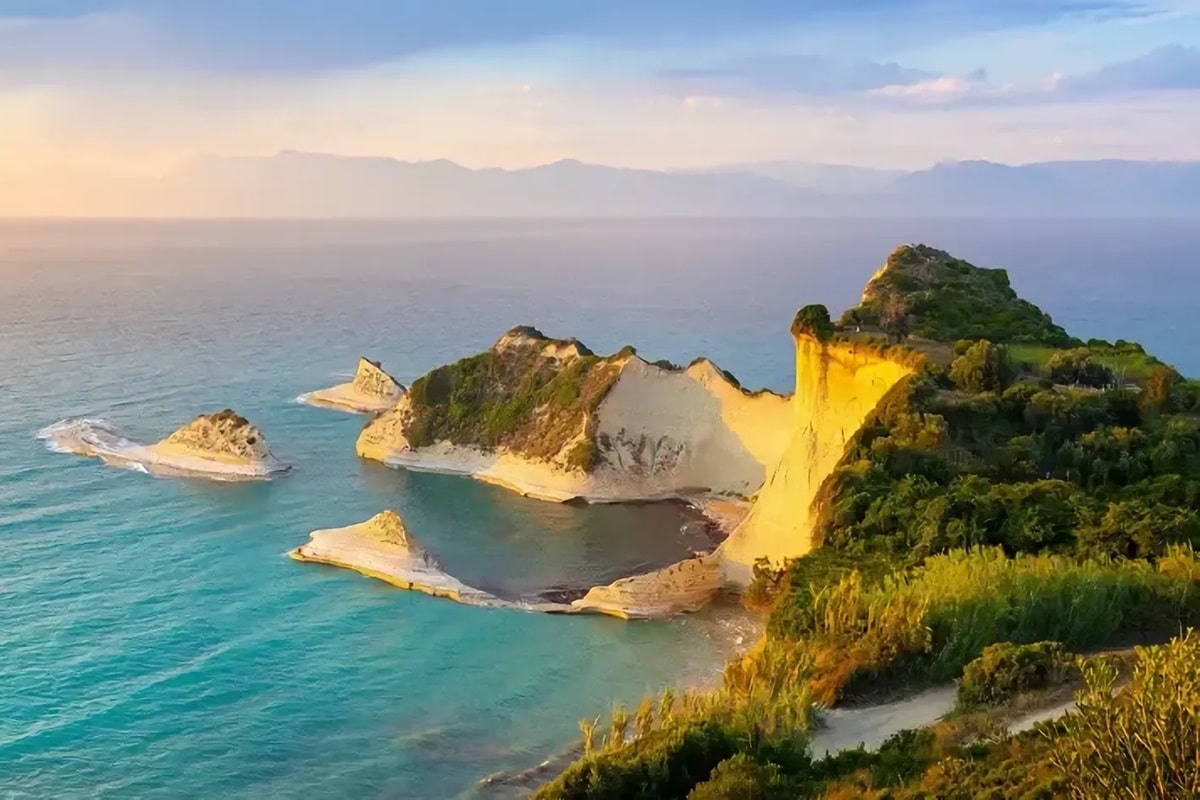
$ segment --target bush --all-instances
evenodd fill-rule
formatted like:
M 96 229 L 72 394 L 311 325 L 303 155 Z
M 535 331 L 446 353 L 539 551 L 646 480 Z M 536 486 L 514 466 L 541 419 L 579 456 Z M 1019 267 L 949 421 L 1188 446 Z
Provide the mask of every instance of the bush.
M 744 754 L 739 754 L 720 763 L 707 781 L 696 786 L 687 796 L 687 800 L 794 800 L 798 793 L 786 779 L 777 765 L 757 763 Z
M 1016 376 L 1005 348 L 999 347 L 986 340 L 979 340 L 952 362 L 949 375 L 952 382 L 959 388 L 965 391 L 974 393 L 989 392 L 1000 392 L 1007 388 Z
M 791 329 L 794 335 L 807 334 L 822 342 L 828 341 L 834 334 L 834 327 L 827 308 L 823 305 L 813 304 L 801 308 L 795 316 Z
M 574 763 L 556 779 L 539 790 L 534 796 L 539 800 L 661 800 L 665 798 L 685 799 L 690 791 L 707 778 L 720 763 L 736 754 L 738 746 L 734 735 L 715 721 L 658 730 L 626 746 L 588 757 Z
M 1096 360 L 1087 348 L 1078 348 L 1054 353 L 1042 367 L 1042 374 L 1056 384 L 1077 385 L 1095 388 L 1103 388 L 1112 384 L 1114 380 L 1112 371 Z
M 1092 659 L 1083 666 L 1087 687 L 1077 698 L 1078 710 L 1066 718 L 1067 732 L 1054 751 L 1053 760 L 1066 776 L 1072 796 L 1079 798 L 1132 797 L 1159 800 L 1200 796 L 1200 688 L 1200 636 L 1189 629 L 1185 635 L 1164 646 L 1138 649 L 1131 682 L 1119 695 L 1114 693 L 1119 671 L 1109 660 Z
M 1156 412 L 1170 412 L 1175 410 L 1175 388 L 1182 382 L 1182 377 L 1174 368 L 1164 364 L 1160 364 L 1153 367 L 1147 377 L 1139 397 L 1139 402 L 1142 407 Z
M 1005 642 L 987 646 L 979 657 L 965 666 L 957 691 L 958 704 L 962 708 L 984 707 L 1003 704 L 1022 692 L 1041 689 L 1064 681 L 1069 672 L 1070 658 L 1058 642 L 1041 642 L 1023 645 Z

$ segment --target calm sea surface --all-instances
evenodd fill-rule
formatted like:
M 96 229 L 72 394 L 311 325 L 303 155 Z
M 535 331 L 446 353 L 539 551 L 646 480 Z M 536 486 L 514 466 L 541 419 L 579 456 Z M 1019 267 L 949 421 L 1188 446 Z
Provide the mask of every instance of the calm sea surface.
M 679 509 L 658 506 L 579 508 L 529 501 L 464 479 L 391 470 L 356 459 L 352 446 L 364 419 L 297 405 L 295 395 L 348 378 L 360 353 L 379 359 L 404 383 L 440 363 L 482 350 L 515 324 L 535 324 L 550 335 L 577 336 L 601 353 L 632 343 L 649 359 L 709 356 L 750 385 L 786 389 L 793 378 L 788 324 L 796 308 L 812 301 L 845 308 L 895 243 L 926 240 L 981 265 L 1009 267 L 1015 286 L 1078 336 L 1136 339 L 1186 373 L 1200 375 L 1200 225 L 1186 222 L 646 222 L 366 223 L 0 223 L 0 797 L 448 798 L 472 796 L 483 774 L 535 764 L 577 735 L 577 720 L 671 683 L 711 680 L 745 624 L 734 610 L 720 609 L 668 622 L 628 623 L 466 607 L 394 589 L 348 572 L 292 562 L 283 555 L 316 528 L 350 524 L 393 506 L 454 575 L 482 587 L 519 593 L 557 584 L 585 585 L 679 557 L 695 537 Z M 197 414 L 231 406 L 262 427 L 276 453 L 294 465 L 294 475 L 268 484 L 230 485 L 159 479 L 44 450 L 37 430 L 68 416 L 103 417 L 143 442 L 157 439 Z

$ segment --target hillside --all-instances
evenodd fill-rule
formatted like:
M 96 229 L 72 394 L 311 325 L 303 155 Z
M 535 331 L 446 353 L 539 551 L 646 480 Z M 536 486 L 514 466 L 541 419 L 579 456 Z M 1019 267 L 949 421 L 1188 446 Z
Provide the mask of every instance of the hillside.
M 766 634 L 749 654 L 730 663 L 716 692 L 649 697 L 634 716 L 617 709 L 608 728 L 583 727 L 586 756 L 538 793 L 537 798 L 697 798 L 974 797 L 985 786 L 992 797 L 1104 797 L 1104 786 L 1133 786 L 1131 797 L 1185 797 L 1196 776 L 1169 766 L 1200 758 L 1196 739 L 1159 737 L 1200 702 L 1190 681 L 1168 700 L 1150 674 L 1186 675 L 1200 650 L 1194 635 L 1163 650 L 1138 653 L 1131 705 L 1113 704 L 1107 662 L 1065 659 L 1062 674 L 1093 687 L 1089 709 L 1032 739 L 999 739 L 968 698 L 1016 692 L 996 653 L 1082 653 L 1129 640 L 1162 642 L 1200 621 L 1200 447 L 1197 387 L 1132 343 L 1071 340 L 1043 311 L 1015 296 L 1003 271 L 981 270 L 933 248 L 913 244 L 897 250 L 865 288 L 860 316 L 886 302 L 900 306 L 914 334 L 893 326 L 890 343 L 832 324 L 822 306 L 803 308 L 792 327 L 797 346 L 797 392 L 792 437 L 746 520 L 718 553 L 752 542 L 760 554 L 744 601 L 767 614 Z M 973 687 L 958 694 L 963 716 L 934 730 L 905 732 L 886 743 L 879 754 L 851 752 L 823 759 L 808 750 L 814 708 L 860 703 L 959 680 Z M 1104 737 L 1118 717 L 1129 734 L 1156 744 L 1134 750 Z M 1139 358 L 1146 368 L 1117 381 L 1105 358 Z M 947 358 L 927 357 L 915 344 L 935 345 Z M 628 743 L 621 733 L 633 717 L 636 735 Z M 1159 785 L 1145 777 L 1157 770 L 1171 783 Z M 1072 761 L 1073 751 L 1097 757 Z
M 866 284 L 860 304 L 844 313 L 840 321 L 844 327 L 861 326 L 875 327 L 896 335 L 912 335 L 943 342 L 952 342 L 962 339 L 987 339 L 999 342 L 1024 342 L 1053 345 L 1066 345 L 1070 338 L 1048 315 L 1015 293 L 1005 270 L 980 268 L 940 250 L 923 245 L 904 245 L 892 252 L 883 266 Z

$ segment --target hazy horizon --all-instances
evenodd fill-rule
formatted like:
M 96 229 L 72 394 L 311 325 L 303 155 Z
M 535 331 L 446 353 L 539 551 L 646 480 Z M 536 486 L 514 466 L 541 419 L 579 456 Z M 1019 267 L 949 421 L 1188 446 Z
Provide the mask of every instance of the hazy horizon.
M 0 0 L 0 50 L 6 57 L 0 84 L 0 213 L 76 215 L 114 206 L 133 185 L 178 171 L 206 152 L 258 158 L 289 150 L 417 161 L 447 159 L 468 167 L 528 168 L 566 159 L 638 169 L 683 170 L 778 161 L 916 171 L 946 161 L 983 160 L 1007 164 L 1106 159 L 1195 161 L 1200 159 L 1200 62 L 1200 9 L 1190 0 L 1061 0 L 1013 5 L 992 0 L 869 0 L 850 9 L 833 2 L 683 0 L 558 3 L 551 0 L 454 0 L 434 6 L 414 3 L 184 3 L 177 0 L 64 0 L 55 4 Z

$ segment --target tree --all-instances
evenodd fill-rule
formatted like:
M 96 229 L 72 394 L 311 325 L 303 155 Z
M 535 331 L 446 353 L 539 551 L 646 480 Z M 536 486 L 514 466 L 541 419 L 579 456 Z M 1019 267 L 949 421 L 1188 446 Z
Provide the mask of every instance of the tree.
M 905 304 L 902 298 L 895 294 L 890 294 L 885 297 L 880 314 L 880 326 L 889 337 L 896 341 L 901 341 L 908 335 L 910 328 L 910 322 Z
M 960 356 L 952 362 L 950 370 L 951 381 L 962 390 L 973 393 L 990 392 L 1001 392 L 1010 385 L 1014 377 L 1014 372 L 1006 349 L 998 346 L 986 340 L 980 340 L 972 345 Z
M 1096 388 L 1103 388 L 1112 384 L 1114 375 L 1111 370 L 1094 359 L 1091 352 L 1086 348 L 1076 348 L 1071 350 L 1057 352 L 1050 357 L 1042 368 L 1043 375 L 1058 384 L 1080 385 Z
M 822 342 L 828 341 L 834 333 L 834 327 L 827 308 L 820 304 L 811 304 L 800 309 L 794 318 L 791 330 L 794 335 L 809 335 Z
M 1143 409 L 1169 413 L 1174 410 L 1175 388 L 1182 380 L 1182 376 L 1170 365 L 1160 364 L 1152 368 L 1146 380 L 1139 398 L 1139 403 Z

